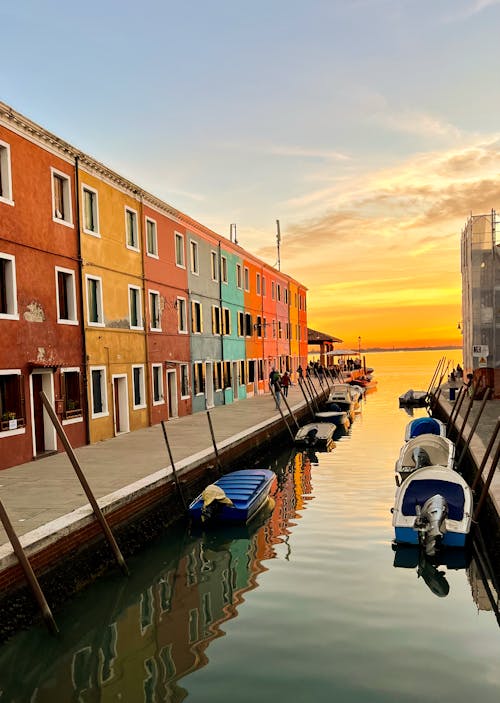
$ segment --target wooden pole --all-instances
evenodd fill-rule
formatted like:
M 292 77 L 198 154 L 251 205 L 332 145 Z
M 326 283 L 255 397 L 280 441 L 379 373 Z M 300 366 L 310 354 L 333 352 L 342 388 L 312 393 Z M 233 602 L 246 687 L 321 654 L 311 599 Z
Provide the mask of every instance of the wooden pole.
M 53 634 L 57 634 L 59 630 L 35 574 L 9 519 L 9 518 L 0 499 L 0 519 L 14 551 L 19 561 L 29 585 L 33 593 L 41 611 L 48 628 Z
M 214 432 L 211 418 L 209 410 L 207 408 L 206 412 L 213 445 L 217 464 L 219 471 L 222 476 L 223 470 L 220 460 Z
M 313 419 L 314 420 L 315 419 L 314 412 L 310 404 L 307 396 L 304 389 L 305 384 L 303 378 L 299 378 L 299 387 L 300 387 L 305 400 L 308 408 L 310 412 Z
M 500 430 L 500 418 L 498 418 L 494 431 L 490 439 L 484 455 L 473 482 L 471 488 L 474 491 L 476 488 L 478 483 L 494 445 L 495 441 Z
M 482 508 L 488 494 L 490 485 L 492 481 L 495 472 L 500 458 L 500 443 L 499 443 L 496 450 L 492 463 L 490 467 L 486 481 L 484 484 L 479 501 L 474 513 L 473 517 L 473 521 L 477 522 Z
M 451 410 L 447 423 L 446 428 L 446 434 L 449 435 L 449 431 L 452 427 L 455 419 L 457 417 L 466 394 L 467 390 L 466 386 L 462 386 L 459 391 L 458 395 L 455 401 L 455 404 Z
M 278 409 L 283 420 L 293 441 L 295 440 L 295 438 L 289 425 L 284 415 L 279 402 L 278 401 L 277 396 L 274 389 L 272 385 L 271 386 L 271 392 L 276 403 L 277 409 Z
M 299 428 L 300 430 L 300 427 L 297 421 L 295 416 L 292 411 L 289 404 L 288 405 L 287 397 L 286 397 L 283 392 L 283 399 L 286 406 L 290 415 L 294 421 L 298 431 Z
M 161 423 L 163 434 L 169 457 L 170 463 L 172 469 L 173 475 L 177 490 L 179 496 L 184 510 L 187 514 L 188 510 L 185 500 L 177 474 L 168 438 L 166 430 L 165 421 L 162 419 Z
M 40 396 L 45 409 L 49 416 L 62 443 L 93 510 L 94 514 L 102 529 L 110 545 L 116 560 L 124 573 L 128 575 L 129 571 L 124 559 L 114 537 L 104 516 L 82 471 L 72 447 L 57 416 L 48 399 L 44 391 L 40 391 Z
M 474 421 L 464 446 L 459 458 L 456 464 L 456 469 L 459 469 L 468 449 L 473 436 L 485 407 L 491 393 L 491 389 L 487 388 L 481 404 L 480 408 Z
M 465 413 L 462 424 L 459 431 L 458 435 L 455 441 L 457 447 L 458 447 L 462 437 L 463 432 L 465 428 L 468 418 L 473 406 L 476 389 L 477 388 L 473 387 L 473 392 L 468 406 Z

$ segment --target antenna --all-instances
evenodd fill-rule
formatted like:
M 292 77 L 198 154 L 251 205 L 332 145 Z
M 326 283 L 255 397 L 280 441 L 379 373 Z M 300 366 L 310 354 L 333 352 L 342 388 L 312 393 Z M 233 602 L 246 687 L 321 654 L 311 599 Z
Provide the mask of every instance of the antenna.
M 237 226 L 235 222 L 234 227 L 234 242 L 237 246 L 238 243 L 237 236 Z
M 280 270 L 280 247 L 281 237 L 280 228 L 280 224 L 279 220 L 276 220 L 277 230 L 276 238 L 277 242 L 277 268 L 279 272 Z
M 235 244 L 238 244 L 237 237 L 237 227 L 236 223 L 232 223 L 231 225 L 230 223 L 230 241 L 234 241 Z M 234 233 L 234 237 L 233 239 L 233 235 Z

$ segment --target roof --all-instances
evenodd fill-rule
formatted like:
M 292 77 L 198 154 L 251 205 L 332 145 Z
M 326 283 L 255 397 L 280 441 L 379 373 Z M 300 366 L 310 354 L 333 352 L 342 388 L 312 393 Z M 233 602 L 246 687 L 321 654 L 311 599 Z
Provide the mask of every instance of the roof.
M 316 344 L 321 342 L 325 342 L 338 343 L 343 341 L 343 340 L 327 334 L 308 328 L 308 344 Z

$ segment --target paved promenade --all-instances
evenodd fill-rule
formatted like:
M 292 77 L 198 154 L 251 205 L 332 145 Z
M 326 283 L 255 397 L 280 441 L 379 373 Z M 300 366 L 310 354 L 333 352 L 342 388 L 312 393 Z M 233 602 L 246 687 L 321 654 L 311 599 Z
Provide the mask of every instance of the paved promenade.
M 66 453 L 61 453 L 13 467 L 0 472 L 0 497 L 18 536 L 26 535 L 23 544 L 29 541 L 29 533 L 88 504 L 87 498 Z M 124 492 L 128 486 L 150 482 L 155 475 L 159 478 L 172 472 L 161 425 L 154 426 L 121 435 L 115 438 L 76 449 L 75 453 L 91 488 L 98 500 L 117 492 Z M 280 418 L 272 396 L 267 393 L 230 404 L 211 408 L 210 413 L 218 448 L 228 441 L 238 441 L 239 436 Z M 176 469 L 180 473 L 198 460 L 213 455 L 214 451 L 206 411 L 171 420 L 165 425 Z M 295 384 L 289 391 L 288 401 L 293 410 L 305 407 L 305 401 L 300 388 Z M 10 551 L 6 534 L 0 524 L 0 552 Z M 281 408 L 287 417 L 286 407 L 282 401 Z M 294 422 L 287 416 L 289 423 Z

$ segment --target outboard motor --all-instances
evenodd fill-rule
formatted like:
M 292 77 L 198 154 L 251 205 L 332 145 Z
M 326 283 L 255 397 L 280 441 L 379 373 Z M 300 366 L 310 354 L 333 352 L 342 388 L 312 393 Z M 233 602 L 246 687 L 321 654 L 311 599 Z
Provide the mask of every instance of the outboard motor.
M 431 497 L 421 506 L 417 505 L 416 510 L 417 516 L 414 523 L 414 528 L 418 531 L 420 544 L 424 547 L 426 555 L 431 556 L 435 555 L 437 544 L 446 532 L 446 527 L 445 522 L 448 512 L 448 506 L 444 497 L 438 494 Z
M 305 442 L 308 446 L 312 446 L 316 443 L 318 430 L 317 428 L 311 428 L 310 431 L 309 429 L 305 438 Z
M 431 466 L 432 462 L 427 451 L 423 447 L 418 446 L 413 449 L 412 454 L 413 459 L 415 463 L 415 469 L 419 469 L 427 466 Z

